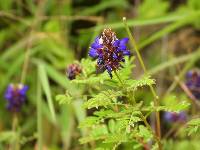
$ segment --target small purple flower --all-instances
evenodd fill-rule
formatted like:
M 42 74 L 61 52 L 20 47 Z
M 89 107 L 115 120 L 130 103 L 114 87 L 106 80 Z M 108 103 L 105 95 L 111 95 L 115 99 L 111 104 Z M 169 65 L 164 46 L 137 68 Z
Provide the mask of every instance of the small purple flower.
M 21 84 L 9 84 L 6 91 L 4 96 L 8 103 L 7 105 L 7 109 L 13 112 L 17 112 L 21 110 L 21 108 L 24 103 L 26 99 L 26 93 L 28 89 L 28 86 Z
M 196 99 L 200 99 L 200 71 L 196 70 L 191 70 L 193 71 L 189 71 L 186 75 L 186 85 L 188 88 L 192 93 L 195 97 Z
M 104 29 L 104 30 L 100 36 L 95 39 L 94 43 L 92 43 L 89 52 L 89 56 L 93 58 L 97 59 L 97 66 L 98 70 L 102 70 L 105 71 L 106 69 L 112 79 L 112 73 L 110 72 L 117 70 L 121 67 L 122 67 L 121 62 L 123 62 L 125 61 L 124 56 L 130 56 L 130 52 L 127 48 L 126 44 L 127 44 L 129 39 L 128 38 L 124 38 L 120 40 L 118 39 L 117 38 L 115 32 L 114 32 L 110 29 Z
M 175 122 L 185 122 L 187 118 L 186 113 L 184 112 L 177 113 L 175 112 L 165 112 L 164 115 L 164 119 L 168 122 L 170 123 Z
M 75 79 L 77 75 L 79 75 L 82 71 L 82 69 L 80 65 L 75 63 L 74 64 L 70 64 L 67 68 L 66 72 L 67 76 L 69 79 L 70 80 L 71 80 Z

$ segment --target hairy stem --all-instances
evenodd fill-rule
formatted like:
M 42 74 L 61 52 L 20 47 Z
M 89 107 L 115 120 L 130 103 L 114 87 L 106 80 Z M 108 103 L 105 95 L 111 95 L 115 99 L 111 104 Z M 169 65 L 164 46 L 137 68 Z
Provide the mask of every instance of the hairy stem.
M 130 39 L 130 41 L 134 48 L 140 63 L 145 74 L 146 76 L 148 73 L 146 67 L 145 68 L 144 62 L 139 52 L 139 50 L 137 46 L 136 42 L 132 34 L 131 33 L 126 21 L 126 19 L 124 16 L 123 20 L 125 27 L 126 30 Z M 156 113 L 156 132 L 159 139 L 159 142 L 161 137 L 160 121 L 160 114 L 157 110 Z M 154 97 L 154 104 L 155 106 L 159 106 L 159 103 L 158 98 L 159 98 L 156 93 L 153 87 L 153 86 L 150 85 L 150 89 Z M 159 149 L 163 149 L 161 147 L 161 144 L 159 144 Z
M 127 93 L 128 97 L 129 100 L 132 105 L 136 103 L 134 96 L 132 93 L 132 91 L 131 91 Z M 124 83 L 121 79 L 116 70 L 114 72 L 117 78 L 121 84 L 124 90 L 125 92 L 126 90 Z
M 124 84 L 120 77 L 119 76 L 116 70 L 114 72 L 117 78 L 121 84 L 124 89 Z

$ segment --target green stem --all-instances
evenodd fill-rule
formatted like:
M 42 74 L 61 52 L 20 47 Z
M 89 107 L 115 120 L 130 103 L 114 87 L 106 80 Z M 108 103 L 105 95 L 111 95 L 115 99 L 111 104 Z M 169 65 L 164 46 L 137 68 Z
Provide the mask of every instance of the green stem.
M 16 135 L 16 139 L 10 146 L 10 150 L 20 150 L 19 136 L 18 127 L 18 117 L 16 113 L 13 114 L 12 130 Z
M 43 1 L 41 1 L 38 6 L 39 6 L 34 16 L 34 19 L 30 29 L 29 34 L 27 45 L 25 53 L 25 57 L 24 62 L 22 67 L 22 71 L 21 76 L 20 83 L 25 83 L 26 78 L 27 74 L 28 68 L 30 57 L 30 51 L 32 47 L 33 41 L 33 34 L 36 29 L 39 25 L 41 20 L 41 16 L 42 16 L 45 4 L 46 3 L 45 0 Z
M 117 78 L 121 84 L 124 89 L 124 84 L 120 77 L 119 76 L 116 70 L 114 72 Z
M 157 136 L 154 132 L 149 124 L 146 119 L 141 112 L 141 117 L 144 123 L 149 130 L 150 131 L 151 131 L 154 137 L 154 138 L 158 145 L 159 150 L 163 149 L 162 148 L 162 145 L 160 140 L 158 136 L 157 138 Z
M 126 21 L 126 19 L 124 16 L 123 20 L 125 27 L 126 30 L 130 39 L 130 41 L 134 48 L 140 63 L 145 74 L 145 75 L 149 75 L 148 74 L 147 70 L 144 64 L 144 62 L 139 52 L 139 50 L 135 40 L 132 34 L 131 33 Z M 158 111 L 156 111 L 156 124 L 157 136 L 159 137 L 159 141 L 161 137 L 160 120 L 160 115 Z M 154 104 L 155 106 L 159 106 L 159 103 L 158 98 L 159 98 L 156 93 L 152 85 L 150 85 L 150 89 L 154 97 Z M 158 148 L 161 149 L 161 147 Z
M 121 79 L 116 70 L 114 72 L 117 78 L 121 84 L 123 88 L 124 91 L 126 91 L 126 89 L 124 83 Z M 135 95 L 131 95 L 129 91 L 128 96 L 128 98 L 130 102 L 132 105 L 136 103 L 134 96 Z
M 37 140 L 38 145 L 38 149 L 41 150 L 42 150 L 43 145 L 42 134 L 42 104 L 41 99 L 42 95 L 41 90 L 41 86 L 40 81 L 38 76 L 37 87 L 37 127 L 38 137 L 37 135 L 38 140 L 37 138 L 38 142 Z

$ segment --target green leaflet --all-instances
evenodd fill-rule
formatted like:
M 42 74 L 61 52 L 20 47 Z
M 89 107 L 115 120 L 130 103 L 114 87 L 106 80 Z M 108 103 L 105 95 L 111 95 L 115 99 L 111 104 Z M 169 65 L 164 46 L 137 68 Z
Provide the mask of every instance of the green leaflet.
M 67 104 L 71 103 L 71 102 L 73 98 L 68 94 L 64 94 L 66 95 L 59 94 L 61 95 L 57 95 L 56 97 L 56 101 L 60 104 Z
M 143 76 L 143 77 L 137 80 L 135 80 L 131 79 L 126 81 L 126 82 L 124 83 L 128 85 L 127 90 L 137 90 L 138 87 L 149 86 L 155 84 L 155 80 L 154 79 L 150 79 L 150 76 Z
M 189 136 L 196 133 L 200 131 L 200 118 L 197 118 L 190 120 L 187 124 L 186 130 Z
M 52 99 L 50 87 L 48 79 L 45 68 L 43 64 L 39 64 L 38 69 L 38 73 L 42 87 L 47 98 L 47 100 L 48 104 L 52 119 L 53 119 L 54 123 L 56 123 L 56 117 L 53 101 Z
M 138 135 L 143 138 L 147 141 L 148 141 L 154 136 L 152 134 L 145 126 L 141 125 L 139 127 L 139 131 Z
M 112 102 L 115 102 L 117 97 L 120 96 L 122 96 L 123 95 L 121 91 L 106 90 L 108 91 L 104 91 L 96 95 L 95 96 L 84 103 L 83 107 L 86 108 L 90 109 L 95 107 L 97 108 L 101 106 L 106 107 L 107 107 L 107 106 L 112 104 Z

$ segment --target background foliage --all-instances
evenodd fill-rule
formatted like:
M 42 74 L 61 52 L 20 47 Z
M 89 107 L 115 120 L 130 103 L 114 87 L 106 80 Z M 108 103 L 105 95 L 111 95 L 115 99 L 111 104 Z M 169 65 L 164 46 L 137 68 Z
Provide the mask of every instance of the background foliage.
M 200 67 L 200 51 L 199 47 L 200 43 L 199 35 L 200 23 L 200 0 L 180 0 L 176 1 L 158 0 L 72 0 L 8 0 L 0 2 L 0 94 L 1 98 L 0 103 L 0 149 L 7 149 L 10 142 L 20 136 L 20 141 L 21 149 L 34 149 L 38 143 L 38 139 L 42 140 L 45 149 L 93 149 L 98 147 L 99 143 L 98 139 L 103 135 L 109 132 L 108 136 L 104 142 L 100 147 L 117 148 L 122 142 L 129 141 L 119 130 L 124 128 L 128 132 L 131 125 L 127 126 L 129 119 L 134 123 L 139 122 L 141 118 L 137 116 L 139 114 L 131 114 L 132 109 L 141 108 L 139 100 L 142 100 L 145 109 L 149 112 L 157 110 L 167 111 L 180 111 L 185 110 L 188 114 L 188 122 L 183 124 L 175 125 L 167 124 L 164 119 L 161 119 L 161 124 L 164 140 L 164 149 L 180 149 L 184 150 L 191 149 L 199 149 L 199 109 L 198 104 L 192 102 L 181 86 L 184 81 L 184 75 L 190 69 Z M 120 86 L 115 76 L 111 81 L 106 73 L 96 76 L 90 76 L 90 73 L 95 71 L 95 62 L 90 59 L 87 59 L 89 46 L 97 35 L 106 27 L 113 28 L 120 38 L 128 37 L 122 21 L 123 16 L 127 16 L 127 23 L 135 37 L 149 73 L 152 76 L 144 76 L 137 59 L 128 60 L 124 68 L 120 73 L 123 80 L 127 79 L 132 76 L 127 83 L 127 88 L 136 89 L 135 96 L 138 101 L 138 105 L 133 108 L 123 110 L 118 113 L 125 113 L 124 120 L 118 120 L 116 123 L 115 117 L 121 116 L 106 108 L 112 103 L 116 103 L 115 99 L 119 96 L 123 96 L 123 92 L 117 90 Z M 6 103 L 4 99 L 4 93 L 6 88 L 9 83 L 18 83 L 23 82 L 29 86 L 28 96 L 27 101 L 19 115 L 19 128 L 17 132 L 12 132 L 12 114 L 5 109 Z M 83 74 L 78 78 L 71 82 L 67 79 L 65 72 L 67 65 L 75 61 L 79 61 L 84 70 Z M 152 96 L 147 86 L 156 83 L 157 92 L 160 97 L 162 106 L 156 108 L 151 102 Z M 144 125 L 139 125 L 136 132 L 138 136 L 147 141 L 153 136 Z M 122 146 L 125 149 L 142 149 L 141 143 L 134 140 Z M 98 127 L 93 131 L 91 130 L 93 137 L 87 137 L 89 132 L 85 127 L 89 127 L 95 125 Z M 100 124 L 101 120 L 107 118 L 114 118 L 107 121 L 107 126 Z M 135 55 L 133 45 L 128 45 L 134 56 Z M 102 108 L 101 110 L 95 113 L 96 108 Z M 171 128 L 175 129 L 168 135 Z M 94 112 L 95 116 L 91 116 Z

